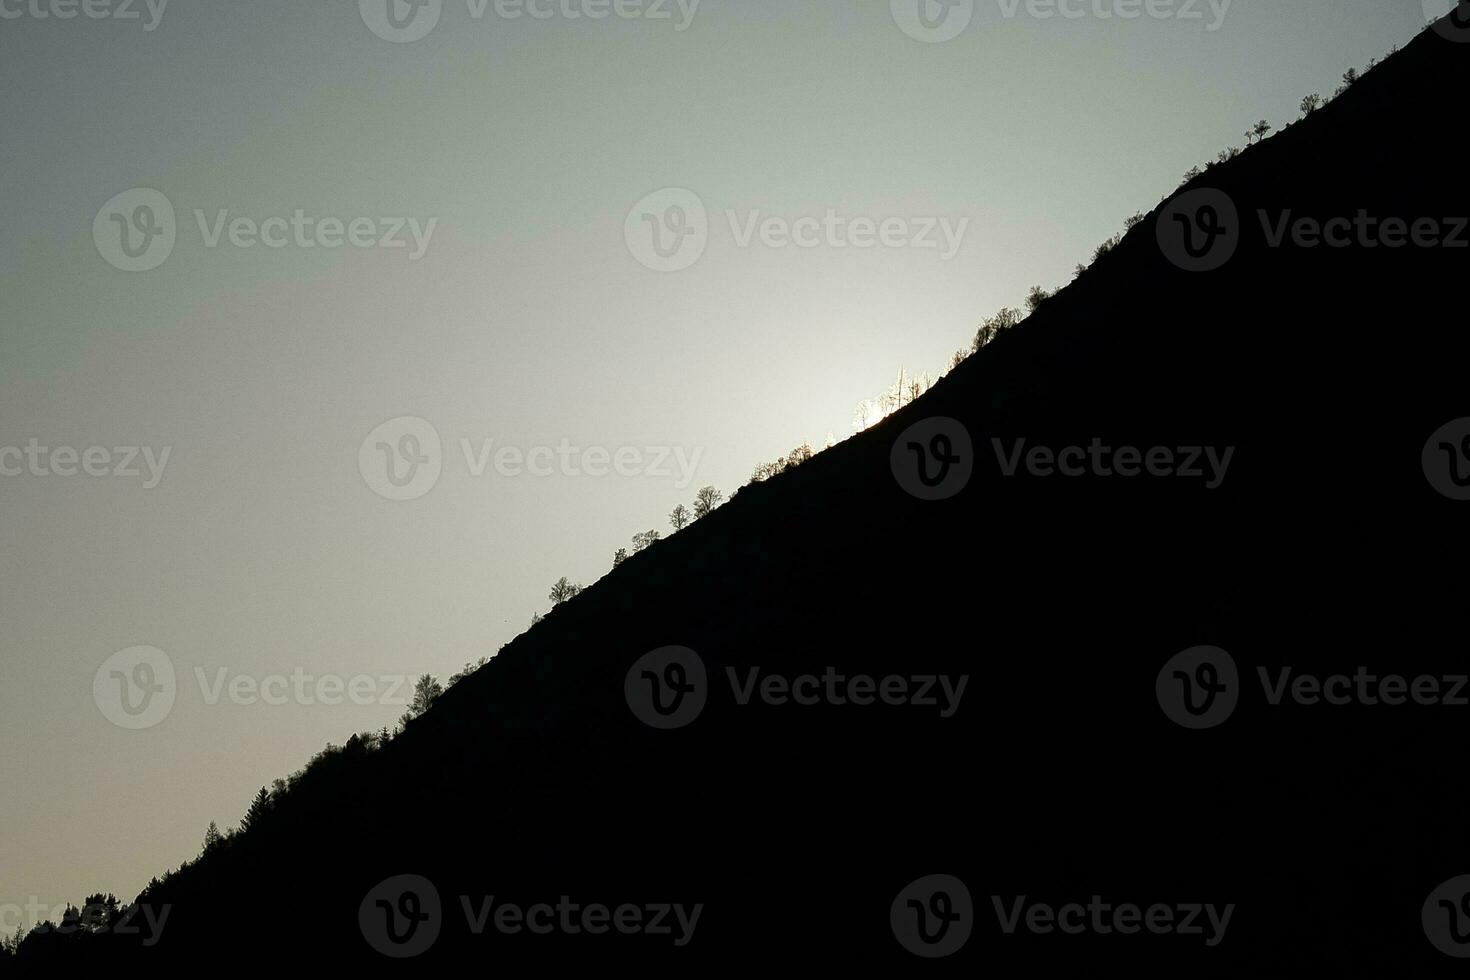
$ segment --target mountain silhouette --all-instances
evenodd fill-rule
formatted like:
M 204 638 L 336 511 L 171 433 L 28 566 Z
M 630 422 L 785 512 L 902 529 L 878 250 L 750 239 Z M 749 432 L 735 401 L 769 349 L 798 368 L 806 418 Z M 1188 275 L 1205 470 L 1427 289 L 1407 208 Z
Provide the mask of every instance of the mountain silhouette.
M 1470 254 L 1458 98 L 1470 88 L 1470 52 L 1449 24 L 1424 32 L 1322 108 L 1172 191 L 1087 271 L 900 411 L 630 558 L 521 636 L 383 746 L 354 743 L 314 767 L 247 832 L 147 889 L 138 902 L 170 911 L 155 945 L 126 935 L 28 940 L 16 965 L 88 960 L 171 969 L 257 954 L 263 962 L 371 970 L 411 951 L 411 966 L 837 967 L 1087 974 L 1108 966 L 1170 976 L 1427 975 L 1456 966 L 1428 937 L 1435 888 L 1470 869 L 1464 749 L 1470 706 L 1366 703 L 1354 681 L 1345 704 L 1317 703 L 1294 681 L 1360 673 L 1434 679 L 1446 701 L 1465 658 L 1467 503 L 1453 498 L 1470 449 L 1452 423 L 1470 416 L 1469 351 L 1460 300 Z M 1173 927 L 1061 931 L 1032 908 L 1167 906 Z M 542 933 L 496 926 L 496 910 L 563 902 L 626 916 Z M 1390 219 L 1434 221 L 1440 245 L 1374 243 L 1364 227 Z M 1304 244 L 1301 219 L 1333 220 L 1343 246 Z M 1222 936 L 1202 910 L 1182 929 L 1188 906 L 1234 907 Z M 780 681 L 806 676 L 802 703 L 779 702 Z

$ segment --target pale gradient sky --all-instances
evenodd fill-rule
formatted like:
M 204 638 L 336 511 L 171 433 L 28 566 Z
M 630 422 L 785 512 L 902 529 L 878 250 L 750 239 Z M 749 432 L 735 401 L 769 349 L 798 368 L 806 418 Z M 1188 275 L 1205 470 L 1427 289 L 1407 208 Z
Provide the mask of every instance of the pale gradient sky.
M 1004 18 L 999 0 L 980 0 L 970 28 L 945 44 L 911 40 L 879 0 L 704 0 L 686 31 L 671 21 L 472 19 L 465 0 L 446 0 L 438 29 L 414 44 L 376 38 L 351 2 L 174 0 L 153 32 L 137 21 L 0 19 L 0 173 L 0 445 L 173 447 L 159 487 L 128 478 L 0 476 L 0 906 L 75 901 L 100 888 L 130 899 L 150 876 L 195 855 L 208 821 L 234 825 L 256 788 L 295 769 L 327 742 L 394 722 L 397 706 L 207 704 L 193 674 L 448 674 L 522 632 L 559 575 L 591 583 L 635 531 L 667 527 L 665 514 L 706 482 L 731 492 L 761 463 L 804 441 L 849 434 L 854 403 L 881 392 L 898 367 L 936 370 L 998 306 L 1019 304 L 1030 284 L 1058 285 L 1135 211 L 1145 210 L 1259 118 L 1289 122 L 1303 94 L 1332 91 L 1341 73 L 1410 40 L 1426 20 L 1419 0 L 1235 0 L 1216 31 L 1205 21 Z M 210 214 L 439 219 L 428 253 L 416 262 L 403 251 L 204 248 L 193 209 Z M 722 215 L 726 208 L 770 214 L 970 219 L 962 249 L 946 262 L 935 250 L 738 247 Z M 471 477 L 456 444 L 461 437 L 516 445 L 675 446 L 702 451 L 694 487 L 668 477 Z M 640 266 L 623 242 L 624 217 L 643 196 L 670 185 L 695 191 L 711 212 L 710 246 L 692 269 L 660 274 Z M 428 496 L 395 504 L 375 495 L 358 471 L 358 445 L 378 424 L 402 415 L 427 418 L 445 439 L 444 473 Z M 179 243 L 160 269 L 130 275 L 108 266 L 92 242 L 93 219 L 107 199 L 132 187 L 156 187 L 178 210 Z M 111 653 L 141 643 L 165 650 L 181 675 L 176 706 L 158 726 L 133 732 L 112 725 L 93 702 L 92 676 Z

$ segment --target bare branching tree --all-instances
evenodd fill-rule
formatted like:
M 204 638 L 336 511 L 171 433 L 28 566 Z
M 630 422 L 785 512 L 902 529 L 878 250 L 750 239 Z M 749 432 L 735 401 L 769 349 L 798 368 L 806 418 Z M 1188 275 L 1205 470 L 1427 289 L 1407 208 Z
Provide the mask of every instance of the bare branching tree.
M 700 489 L 696 495 L 693 514 L 695 519 L 701 519 L 707 516 L 724 501 L 724 495 L 713 486 L 707 486 Z
M 549 598 L 554 605 L 558 605 L 576 596 L 581 590 L 581 586 L 572 584 L 567 577 L 561 577 L 552 587 L 549 594 Z

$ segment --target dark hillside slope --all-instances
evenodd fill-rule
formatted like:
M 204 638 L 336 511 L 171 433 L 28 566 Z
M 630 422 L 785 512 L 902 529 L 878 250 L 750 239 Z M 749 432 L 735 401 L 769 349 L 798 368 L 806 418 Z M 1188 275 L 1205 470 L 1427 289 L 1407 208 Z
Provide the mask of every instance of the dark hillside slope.
M 439 939 L 412 967 L 649 963 L 662 967 L 871 965 L 877 969 L 1081 976 L 1109 967 L 1169 976 L 1428 975 L 1457 965 L 1426 941 L 1419 910 L 1437 884 L 1470 870 L 1464 749 L 1470 706 L 1268 704 L 1256 668 L 1304 673 L 1470 673 L 1464 622 L 1470 506 L 1435 492 L 1420 461 L 1431 432 L 1470 413 L 1463 296 L 1470 249 L 1269 246 L 1256 213 L 1446 219 L 1469 214 L 1457 98 L 1470 89 L 1470 48 L 1428 31 L 1325 108 L 1192 183 L 1225 192 L 1240 212 L 1238 252 L 1217 271 L 1184 272 L 1163 255 L 1153 214 L 1076 282 L 896 416 L 773 481 L 748 488 L 711 516 L 630 560 L 503 651 L 382 751 L 341 760 L 287 798 L 271 823 L 153 889 L 145 900 L 173 906 L 164 941 L 134 955 L 174 966 L 250 951 L 264 962 L 388 965 L 364 940 L 357 915 L 365 894 L 388 875 L 419 874 L 434 882 L 445 910 Z M 468 934 L 459 895 L 510 902 L 704 903 L 695 937 Z M 1235 904 L 1226 936 L 1005 934 L 991 900 L 1086 904 L 1097 894 L 1106 902 Z M 736 705 L 725 670 L 969 677 L 958 712 L 911 705 Z M 1235 448 L 1219 488 L 1190 477 L 1003 476 L 992 443 Z M 926 963 L 903 949 L 890 929 L 890 904 L 910 881 L 941 872 L 961 878 L 973 897 L 973 935 L 956 955 Z M 1161 711 L 1154 680 L 1173 655 L 1204 643 L 1227 649 L 1240 667 L 1239 706 L 1223 725 L 1187 731 Z M 707 706 L 689 726 L 664 732 L 641 723 L 625 701 L 624 679 L 640 656 L 669 644 L 696 650 L 709 674 Z M 931 416 L 958 419 L 974 441 L 973 478 L 957 497 L 923 502 L 894 479 L 889 453 L 905 429 Z

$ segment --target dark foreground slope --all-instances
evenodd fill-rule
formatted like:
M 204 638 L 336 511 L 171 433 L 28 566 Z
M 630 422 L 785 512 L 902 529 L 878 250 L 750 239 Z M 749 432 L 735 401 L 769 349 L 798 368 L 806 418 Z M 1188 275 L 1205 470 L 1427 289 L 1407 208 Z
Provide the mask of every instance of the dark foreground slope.
M 650 964 L 656 968 L 827 967 L 1083 976 L 1110 966 L 1169 976 L 1432 975 L 1460 965 L 1427 939 L 1420 910 L 1436 885 L 1470 870 L 1465 765 L 1470 706 L 1269 704 L 1256 672 L 1451 675 L 1470 672 L 1465 607 L 1470 510 L 1432 488 L 1420 456 L 1432 432 L 1470 413 L 1462 297 L 1470 251 L 1446 247 L 1270 247 L 1256 215 L 1449 219 L 1470 214 L 1459 141 L 1470 48 L 1428 31 L 1323 110 L 1190 184 L 1225 191 L 1240 213 L 1238 252 L 1217 271 L 1185 272 L 1156 243 L 1157 211 L 1075 283 L 895 417 L 776 480 L 749 488 L 707 519 L 632 559 L 507 648 L 383 750 L 338 764 L 286 799 L 272 821 L 143 896 L 171 910 L 163 941 L 144 951 L 120 940 L 92 947 L 174 968 L 211 969 L 232 961 L 390 966 L 363 935 L 359 907 L 385 877 L 412 874 L 432 882 L 442 905 L 438 939 L 409 968 Z M 738 705 L 725 670 L 969 677 L 958 711 L 915 705 Z M 1002 475 L 991 440 L 1035 446 L 1234 447 L 1224 483 L 1212 490 L 1199 478 Z M 691 942 L 659 935 L 538 934 L 467 930 L 462 897 L 523 905 L 703 903 Z M 1028 903 L 1234 904 L 1222 942 L 1205 935 L 1005 932 L 998 919 L 1023 895 Z M 1165 716 L 1154 682 L 1171 656 L 1204 643 L 1226 649 L 1239 667 L 1238 707 L 1218 726 L 1190 731 Z M 668 644 L 696 650 L 708 673 L 704 711 L 684 728 L 657 731 L 629 710 L 624 681 L 636 660 Z M 958 496 L 919 500 L 894 478 L 889 452 L 905 429 L 931 416 L 958 419 L 974 442 L 973 477 Z M 895 938 L 889 908 L 910 881 L 951 874 L 969 887 L 968 942 L 947 959 L 919 960 Z

